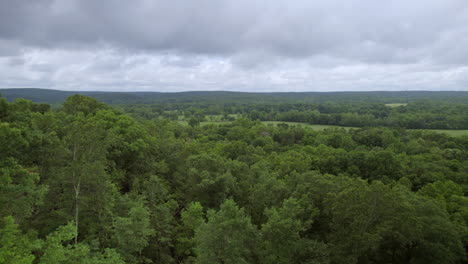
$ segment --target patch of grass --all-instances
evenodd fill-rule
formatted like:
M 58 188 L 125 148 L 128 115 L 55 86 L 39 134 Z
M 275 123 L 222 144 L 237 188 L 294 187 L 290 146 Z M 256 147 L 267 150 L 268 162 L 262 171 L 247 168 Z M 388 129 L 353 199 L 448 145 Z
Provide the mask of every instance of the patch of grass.
M 223 120 L 224 115 L 205 115 L 205 120 L 207 120 L 200 123 L 217 123 L 222 122 L 220 123 L 226 122 L 228 122 Z M 178 117 L 178 121 L 187 121 L 191 118 L 187 118 L 183 115 L 179 115 Z M 236 119 L 241 115 L 237 114 L 230 114 L 227 116 L 234 118 L 232 119 Z
M 291 126 L 300 126 L 310 128 L 318 131 L 331 128 L 357 129 L 360 127 L 348 127 L 332 125 L 314 125 L 305 123 L 297 122 L 270 121 L 263 121 L 262 123 L 268 126 L 269 125 L 277 126 L 279 124 L 287 124 Z M 468 130 L 455 130 L 435 129 L 426 129 L 435 132 L 449 134 L 447 135 L 457 137 L 459 136 L 468 135 Z M 200 123 L 201 126 L 210 125 L 218 125 L 231 123 L 231 121 L 205 121 Z M 186 121 L 179 120 L 178 123 L 184 125 L 188 125 L 188 122 Z M 416 128 L 411 130 L 417 130 Z
M 204 121 L 200 123 L 201 126 L 208 125 L 214 125 L 227 124 L 233 122 L 231 121 Z
M 390 107 L 395 108 L 401 106 L 405 106 L 408 104 L 406 103 L 389 103 L 384 105 Z
M 291 126 L 295 125 L 296 126 L 301 126 L 309 128 L 316 130 L 322 130 L 330 128 L 343 128 L 348 129 L 357 128 L 355 127 L 347 127 L 331 125 L 316 125 L 298 122 L 292 122 L 274 121 L 263 121 L 262 123 L 266 125 L 273 125 L 275 126 L 279 124 L 287 124 Z
M 223 117 L 223 115 L 207 115 L 206 114 L 205 119 L 212 122 L 221 121 L 222 121 Z M 241 115 L 237 114 L 229 114 L 228 116 L 233 118 L 236 119 Z
M 435 129 L 430 129 L 428 130 L 434 131 L 440 133 L 444 133 L 449 135 L 450 136 L 456 137 L 466 135 L 468 135 L 468 130 L 453 130 Z
M 204 122 L 200 122 L 200 126 L 211 125 L 215 125 L 226 124 L 231 123 L 231 121 L 202 121 Z M 187 125 L 188 127 L 188 121 L 182 120 L 178 120 L 177 122 L 182 125 Z
M 266 125 L 277 125 L 283 123 L 290 125 L 302 126 L 316 130 L 322 130 L 330 128 L 336 128 L 353 129 L 357 129 L 360 127 L 347 127 L 331 125 L 313 125 L 305 123 L 295 122 L 270 121 L 263 121 L 262 123 Z M 456 130 L 434 129 L 426 129 L 428 130 L 440 133 L 444 133 L 455 137 L 459 136 L 468 135 L 468 130 Z

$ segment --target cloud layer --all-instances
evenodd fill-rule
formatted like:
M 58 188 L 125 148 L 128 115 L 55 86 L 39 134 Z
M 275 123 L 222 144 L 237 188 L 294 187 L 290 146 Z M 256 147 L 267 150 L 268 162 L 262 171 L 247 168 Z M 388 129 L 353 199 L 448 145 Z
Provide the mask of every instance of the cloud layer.
M 468 90 L 468 2 L 464 0 L 405 0 L 382 1 L 368 0 L 278 1 L 256 0 L 173 0 L 169 1 L 141 0 L 17 0 L 0 2 L 0 87 L 38 87 L 71 90 L 132 90 L 177 91 L 200 90 L 271 91 L 401 90 Z

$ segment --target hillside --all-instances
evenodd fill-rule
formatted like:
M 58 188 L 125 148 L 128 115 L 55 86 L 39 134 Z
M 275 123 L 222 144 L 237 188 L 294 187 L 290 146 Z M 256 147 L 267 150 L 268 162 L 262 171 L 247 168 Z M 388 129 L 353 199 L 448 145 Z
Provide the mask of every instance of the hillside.
M 48 89 L 26 88 L 17 88 L 13 89 L 0 89 L 0 94 L 9 101 L 13 101 L 16 98 L 24 98 L 38 103 L 61 104 L 69 96 L 76 94 L 86 95 L 108 104 L 137 104 L 142 103 L 146 104 L 162 102 L 168 103 L 185 102 L 196 102 L 202 100 L 206 102 L 235 102 L 250 103 L 254 102 L 283 103 L 311 102 L 340 101 L 344 101 L 359 102 L 372 100 L 384 103 L 404 103 L 424 99 L 432 99 L 449 100 L 462 103 L 468 101 L 468 91 L 394 91 L 358 92 L 299 92 L 265 93 L 230 92 L 224 91 L 206 91 L 184 92 L 171 93 L 151 92 L 122 92 L 78 91 L 65 91 Z

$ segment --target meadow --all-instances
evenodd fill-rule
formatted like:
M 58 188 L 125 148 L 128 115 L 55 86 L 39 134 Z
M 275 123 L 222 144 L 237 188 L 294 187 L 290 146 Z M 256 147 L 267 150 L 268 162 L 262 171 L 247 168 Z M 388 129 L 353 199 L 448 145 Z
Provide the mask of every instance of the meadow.
M 392 107 L 392 108 L 401 106 L 405 106 L 408 104 L 406 103 L 388 103 L 386 104 L 385 105 L 385 106 Z
M 286 124 L 290 126 L 298 126 L 313 129 L 311 130 L 321 131 L 326 129 L 339 128 L 343 128 L 347 130 L 352 129 L 357 129 L 360 127 L 351 127 L 332 125 L 322 125 L 310 124 L 298 122 L 293 122 L 271 121 L 263 121 L 261 122 L 267 126 L 277 126 L 280 124 Z M 422 130 L 435 131 L 433 132 L 448 134 L 446 135 L 457 137 L 461 136 L 468 135 L 468 130 L 461 130 L 439 129 L 409 129 L 412 130 Z M 230 124 L 233 121 L 202 121 L 199 126 L 214 125 Z M 182 120 L 178 120 L 177 123 L 184 125 L 188 125 L 188 121 Z

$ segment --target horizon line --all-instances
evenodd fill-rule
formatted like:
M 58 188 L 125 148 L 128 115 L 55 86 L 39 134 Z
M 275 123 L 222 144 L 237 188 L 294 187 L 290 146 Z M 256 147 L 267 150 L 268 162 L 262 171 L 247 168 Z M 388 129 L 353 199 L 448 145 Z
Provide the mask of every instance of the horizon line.
M 24 90 L 29 89 L 42 90 L 46 90 L 64 92 L 74 92 L 78 93 L 83 92 L 91 92 L 114 93 L 179 93 L 202 92 L 217 92 L 240 93 L 254 94 L 281 93 L 348 93 L 381 92 L 468 92 L 468 90 L 349 90 L 327 91 L 270 91 L 243 91 L 221 90 L 191 90 L 175 91 L 171 92 L 167 91 L 143 91 L 139 90 L 135 91 L 120 91 L 98 90 L 65 90 L 48 88 L 28 87 L 13 87 L 15 88 L 0 87 L 0 94 L 2 90 Z

